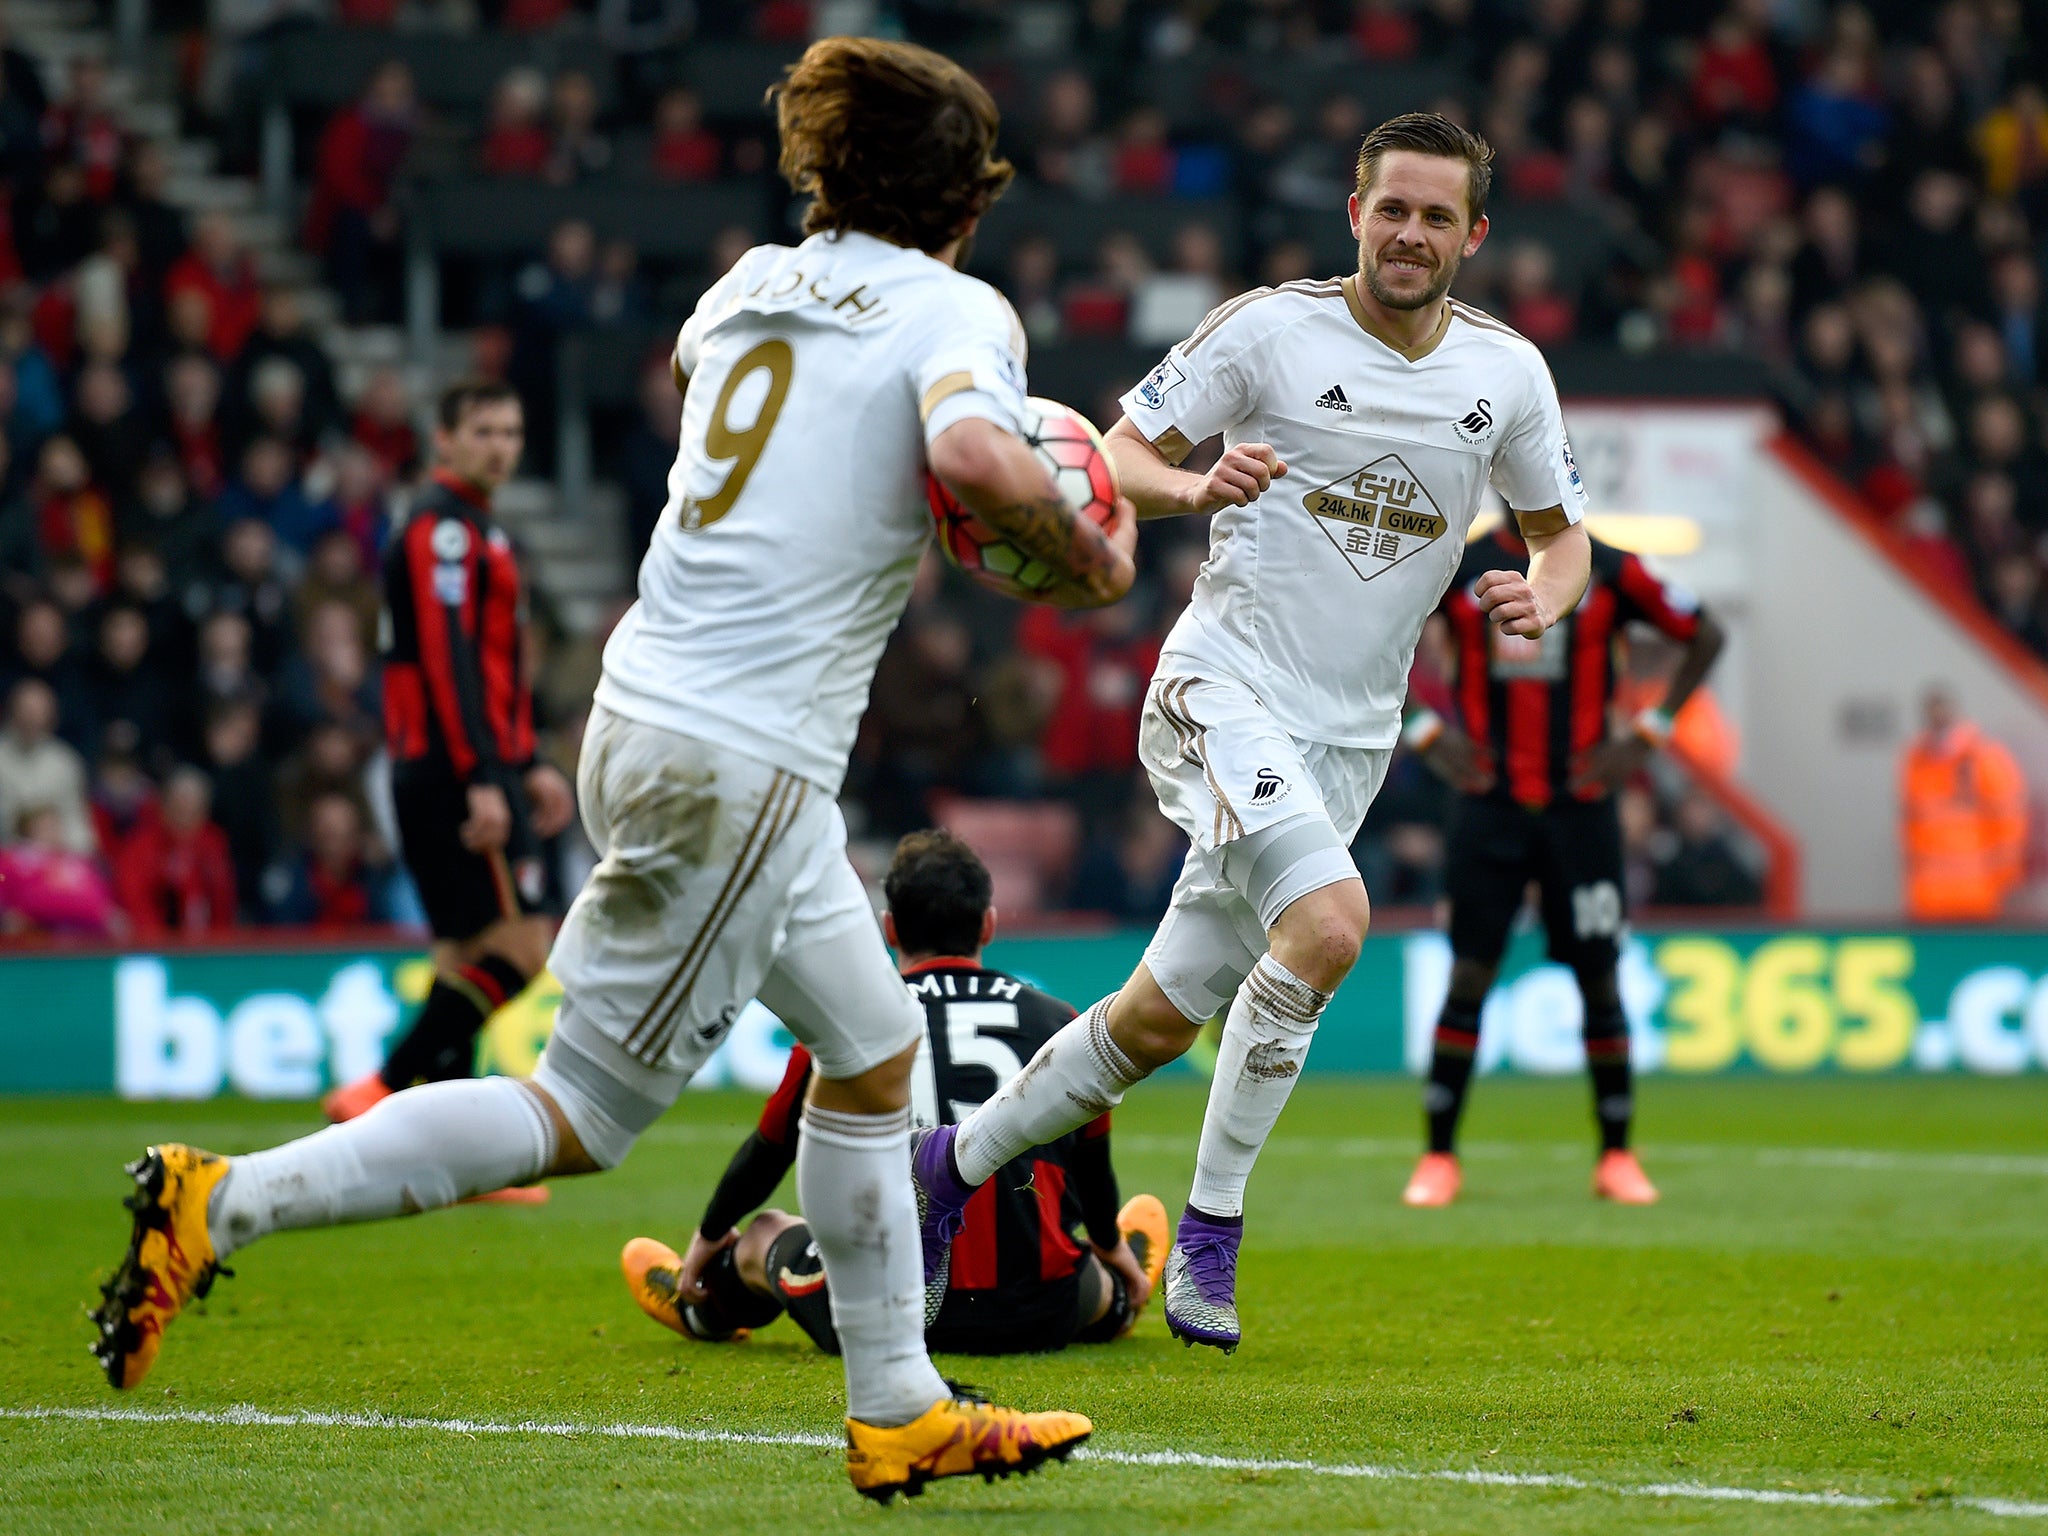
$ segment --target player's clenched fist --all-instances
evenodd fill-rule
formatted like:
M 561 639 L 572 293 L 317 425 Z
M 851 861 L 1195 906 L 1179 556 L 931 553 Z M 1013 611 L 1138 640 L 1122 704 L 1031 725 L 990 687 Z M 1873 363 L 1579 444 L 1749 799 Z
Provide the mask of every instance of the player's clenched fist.
M 1263 443 L 1250 443 L 1228 448 L 1196 489 L 1194 512 L 1199 515 L 1213 512 L 1225 506 L 1245 506 L 1268 489 L 1272 481 L 1286 474 L 1287 468 L 1273 448 Z
M 1531 639 L 1539 638 L 1555 622 L 1526 577 L 1516 572 L 1497 570 L 1482 574 L 1473 588 L 1478 605 L 1504 633 Z

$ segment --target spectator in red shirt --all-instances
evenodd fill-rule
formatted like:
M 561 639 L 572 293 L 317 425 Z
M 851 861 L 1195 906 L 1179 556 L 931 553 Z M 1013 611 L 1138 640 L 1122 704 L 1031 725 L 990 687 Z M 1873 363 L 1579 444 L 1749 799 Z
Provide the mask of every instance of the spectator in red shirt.
M 1153 266 L 1141 242 L 1129 231 L 1113 231 L 1104 238 L 1098 250 L 1097 272 L 1072 284 L 1062 297 L 1061 325 L 1068 338 L 1122 339 L 1130 320 L 1132 297 L 1152 275 Z
M 93 483 L 85 457 L 70 436 L 57 435 L 43 444 L 31 489 L 40 553 L 46 561 L 54 562 L 69 558 L 82 562 L 90 572 L 98 591 L 105 592 L 112 581 L 114 565 L 113 514 L 109 498 Z
M 270 922 L 337 932 L 392 920 L 390 869 L 369 863 L 361 815 L 354 801 L 345 794 L 331 791 L 319 795 L 310 806 L 305 851 L 268 871 L 264 881 Z
M 1120 127 L 1112 158 L 1113 174 L 1117 192 L 1144 195 L 1163 195 L 1172 189 L 1175 167 L 1175 156 L 1168 139 L 1168 124 L 1164 114 L 1155 108 L 1141 107 L 1130 114 Z
M 392 197 L 395 177 L 412 144 L 417 115 L 413 78 L 405 63 L 388 59 L 373 72 L 361 99 L 332 118 L 320 140 L 305 233 L 307 246 L 326 255 L 330 281 L 341 296 L 346 318 L 353 323 L 386 317 L 395 300 L 401 220 Z
M 1379 63 L 1397 63 L 1412 59 L 1420 46 L 1421 36 L 1418 24 L 1395 0 L 1359 0 L 1354 7 L 1351 35 L 1353 46 L 1362 59 Z
M 403 377 L 396 368 L 382 367 L 371 374 L 358 397 L 350 435 L 380 461 L 388 475 L 403 477 L 419 464 L 419 443 L 410 419 L 410 405 Z
M 1556 290 L 1554 260 L 1548 248 L 1535 241 L 1523 241 L 1510 251 L 1504 275 L 1504 318 L 1509 325 L 1539 347 L 1553 347 L 1570 341 L 1576 329 L 1576 307 L 1570 298 Z
M 113 854 L 115 889 L 138 937 L 148 939 L 170 934 L 195 935 L 224 932 L 235 926 L 236 898 L 233 864 L 225 834 L 211 819 L 211 788 L 205 775 L 196 768 L 181 767 L 168 776 L 157 817 L 144 822 Z
M 571 8 L 567 0 L 506 0 L 501 17 L 502 25 L 509 31 L 531 33 L 545 31 L 557 25 L 568 13 Z
M 130 733 L 118 724 L 103 742 L 101 753 L 92 770 L 90 816 L 97 849 L 103 860 L 111 861 L 125 843 L 161 816 L 157 786 L 127 747 Z
M 1043 765 L 1050 780 L 1065 787 L 1095 810 L 1123 797 L 1137 764 L 1138 723 L 1145 691 L 1161 650 L 1158 636 L 1141 628 L 1142 616 L 1136 604 L 1120 604 L 1110 608 L 1071 613 L 1040 606 L 1028 607 L 1017 629 L 1018 650 L 1051 664 L 1060 672 L 1061 686 L 1040 743 Z
M 650 153 L 652 171 L 659 180 L 671 182 L 702 182 L 718 178 L 724 150 L 718 137 L 703 127 L 701 99 L 689 89 L 678 88 L 663 94 L 655 108 L 654 137 Z
M 166 279 L 166 300 L 174 310 L 191 295 L 203 297 L 207 306 L 206 348 L 222 364 L 234 360 L 261 318 L 262 299 L 255 264 L 238 240 L 232 222 L 225 213 L 217 210 L 201 214 L 195 221 L 191 248 L 171 269 Z
M 547 86 L 539 71 L 521 66 L 501 76 L 493 92 L 488 126 L 479 150 L 479 164 L 487 175 L 539 178 L 545 170 L 552 142 L 542 120 Z
M 125 148 L 125 135 L 106 102 L 107 71 L 105 61 L 94 55 L 82 52 L 71 59 L 69 99 L 52 107 L 43 121 L 44 147 L 51 160 L 71 164 L 83 171 L 85 195 L 94 203 L 103 205 L 113 200 Z
M 222 381 L 216 365 L 202 353 L 187 353 L 174 360 L 165 371 L 165 397 L 168 408 L 168 427 L 176 458 L 193 493 L 204 502 L 216 497 L 225 484 L 225 457 L 218 420 Z
M 1694 110 L 1706 123 L 1718 125 L 1731 119 L 1759 121 L 1767 118 L 1778 102 L 1777 75 L 1764 39 L 1765 23 L 1757 13 L 1763 8 L 1759 0 L 1734 0 L 1713 24 L 1699 50 L 1690 88 Z

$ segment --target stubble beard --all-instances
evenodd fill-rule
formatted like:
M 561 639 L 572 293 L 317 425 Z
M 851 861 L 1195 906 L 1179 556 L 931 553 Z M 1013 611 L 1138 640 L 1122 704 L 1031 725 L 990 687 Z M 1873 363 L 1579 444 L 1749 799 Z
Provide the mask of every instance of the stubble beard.
M 1360 252 L 1362 277 L 1367 290 L 1377 302 L 1389 309 L 1399 311 L 1412 311 L 1428 308 L 1443 298 L 1454 281 L 1461 264 L 1461 257 L 1454 255 L 1444 262 L 1437 272 L 1436 279 L 1419 294 L 1407 294 L 1396 292 L 1385 284 L 1380 275 L 1381 263 L 1377 256 L 1361 243 Z

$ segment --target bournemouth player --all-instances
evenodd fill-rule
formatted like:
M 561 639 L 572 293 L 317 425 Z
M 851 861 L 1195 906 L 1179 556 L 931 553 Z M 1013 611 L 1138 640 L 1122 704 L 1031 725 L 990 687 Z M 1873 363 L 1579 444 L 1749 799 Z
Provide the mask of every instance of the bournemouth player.
M 1446 591 L 1489 480 L 1507 500 L 1533 553 L 1528 566 L 1487 571 L 1473 589 L 1484 621 L 1510 635 L 1537 641 L 1579 600 L 1590 568 L 1582 496 L 1550 374 L 1534 345 L 1490 317 L 1446 297 L 1459 265 L 1485 238 L 1491 149 L 1440 115 L 1391 119 L 1364 138 L 1349 208 L 1361 264 L 1347 277 L 1255 290 L 1220 307 L 1130 394 L 1108 441 L 1140 516 L 1212 515 L 1210 552 L 1190 604 L 1168 639 L 1142 715 L 1140 750 L 1162 806 L 1193 844 L 1168 913 L 1131 980 L 1055 1037 L 1023 1073 L 956 1129 L 944 1126 L 919 1143 L 914 1162 L 930 1203 L 924 1232 L 928 1273 L 936 1271 L 970 1191 L 1016 1155 L 1104 1112 L 1132 1084 L 1186 1051 L 1206 1019 L 1227 1012 L 1192 1188 L 1164 1276 L 1166 1321 L 1181 1338 L 1231 1350 L 1240 1341 L 1234 1278 L 1247 1177 L 1299 1074 L 1320 1014 L 1355 960 L 1369 920 L 1365 889 L 1346 850 L 1382 780 L 1400 729 L 1407 671 L 1422 624 Z M 1205 475 L 1175 467 L 1219 432 L 1225 451 Z
M 385 729 L 402 855 L 421 897 L 434 939 L 435 980 L 421 1011 L 379 1071 L 333 1090 L 322 1103 L 330 1120 L 347 1120 L 408 1085 L 471 1075 L 476 1036 L 492 1013 L 524 988 L 545 963 L 553 926 L 539 907 L 543 881 L 537 840 L 561 832 L 575 812 L 569 785 L 553 767 L 535 761 L 530 684 L 524 654 L 525 604 L 515 552 L 489 513 L 492 495 L 515 471 L 523 444 L 523 414 L 517 394 L 503 384 L 474 382 L 454 385 L 440 397 L 435 436 L 436 467 L 386 554 Z M 544 1199 L 544 1188 L 517 1192 Z
M 565 992 L 553 1035 L 531 1082 L 497 1078 L 428 1084 L 391 1096 L 366 1115 L 287 1146 L 234 1159 L 164 1145 L 136 1162 L 132 1244 L 99 1312 L 101 1357 L 114 1383 L 132 1387 L 152 1365 L 163 1329 L 233 1251 L 273 1231 L 406 1214 L 536 1178 L 614 1167 L 717 1046 L 743 1002 L 757 995 L 790 1027 L 815 1060 L 795 1175 L 830 1281 L 847 1385 L 848 1472 L 858 1490 L 882 1500 L 940 1476 L 1009 1474 L 1070 1453 L 1092 1428 L 1076 1413 L 1023 1414 L 953 1391 L 927 1357 L 909 1138 L 909 1080 L 925 1021 L 896 973 L 846 849 L 837 796 L 877 660 L 900 615 L 931 531 L 921 487 L 927 466 L 982 520 L 1063 577 L 1052 598 L 1078 606 L 1113 602 L 1130 588 L 1135 527 L 1126 504 L 1111 534 L 1074 512 L 1015 429 L 1026 401 L 1020 324 L 998 293 L 956 270 L 962 246 L 1012 173 L 994 154 L 998 122 L 993 100 L 964 70 L 922 48 L 836 37 L 810 47 L 777 91 L 782 171 L 810 201 L 803 244 L 754 248 L 708 290 L 679 335 L 674 366 L 688 382 L 671 495 L 640 573 L 640 598 L 610 639 L 579 766 L 579 801 L 601 859 L 566 916 L 549 961 Z
M 1443 606 L 1455 640 L 1457 725 L 1419 711 L 1403 734 L 1460 792 L 1449 840 L 1447 870 L 1453 964 L 1448 995 L 1436 1029 L 1425 1102 L 1428 1146 L 1403 1195 L 1410 1206 L 1448 1206 L 1462 1179 L 1453 1144 L 1478 1049 L 1481 1012 L 1529 884 L 1537 885 L 1551 958 L 1573 970 L 1584 1005 L 1583 1035 L 1602 1146 L 1592 1186 L 1596 1195 L 1623 1203 L 1648 1205 L 1659 1196 L 1629 1148 L 1632 1096 L 1628 1030 L 1618 986 L 1618 944 L 1626 914 L 1621 833 L 1614 794 L 1671 735 L 1673 716 L 1703 680 L 1723 645 L 1723 633 L 1688 591 L 1657 578 L 1637 557 L 1594 540 L 1589 590 L 1573 614 L 1535 641 L 1507 634 L 1488 624 L 1476 589 L 1490 569 L 1520 569 L 1529 556 L 1523 542 L 1505 527 L 1469 548 Z M 1686 647 L 1662 705 L 1639 714 L 1625 734 L 1609 736 L 1619 644 L 1631 623 L 1651 626 Z
M 994 1354 L 1053 1351 L 1072 1343 L 1108 1342 L 1128 1332 L 1148 1300 L 1166 1256 L 1168 1219 L 1157 1197 L 1139 1194 L 1120 1210 L 1107 1113 L 1082 1129 L 1017 1157 L 984 1186 L 954 1244 L 948 1289 L 926 1332 L 928 1346 L 943 1353 Z M 885 934 L 899 952 L 902 976 L 925 1014 L 925 1036 L 912 1079 L 912 1121 L 926 1126 L 954 1121 L 980 1103 L 1076 1015 L 1072 1007 L 980 962 L 996 924 L 989 873 L 969 846 L 945 832 L 921 832 L 902 839 L 886 877 Z M 838 1354 L 826 1280 L 807 1222 L 779 1210 L 761 1211 L 741 1234 L 738 1223 L 772 1194 L 797 1157 L 802 1103 L 815 1067 L 800 1045 L 754 1131 L 735 1154 L 683 1256 L 651 1238 L 634 1239 L 621 1256 L 630 1290 L 649 1316 L 688 1337 L 717 1342 L 763 1326 L 785 1311 L 822 1349 Z

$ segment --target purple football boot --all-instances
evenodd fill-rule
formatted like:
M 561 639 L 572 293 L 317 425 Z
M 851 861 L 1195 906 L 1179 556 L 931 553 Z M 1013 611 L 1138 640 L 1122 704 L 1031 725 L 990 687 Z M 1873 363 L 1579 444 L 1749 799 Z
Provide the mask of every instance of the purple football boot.
M 949 1125 L 912 1133 L 912 1170 L 920 1227 L 926 1295 L 927 1326 L 932 1321 L 949 1282 L 951 1243 L 963 1225 L 965 1208 L 973 1192 L 958 1176 L 951 1151 L 958 1127 Z
M 1199 1343 L 1233 1353 L 1242 1339 L 1234 1295 L 1237 1257 L 1242 1234 L 1242 1217 L 1226 1221 L 1207 1217 L 1190 1208 L 1183 1213 L 1164 1273 L 1165 1315 L 1169 1331 L 1188 1345 Z

